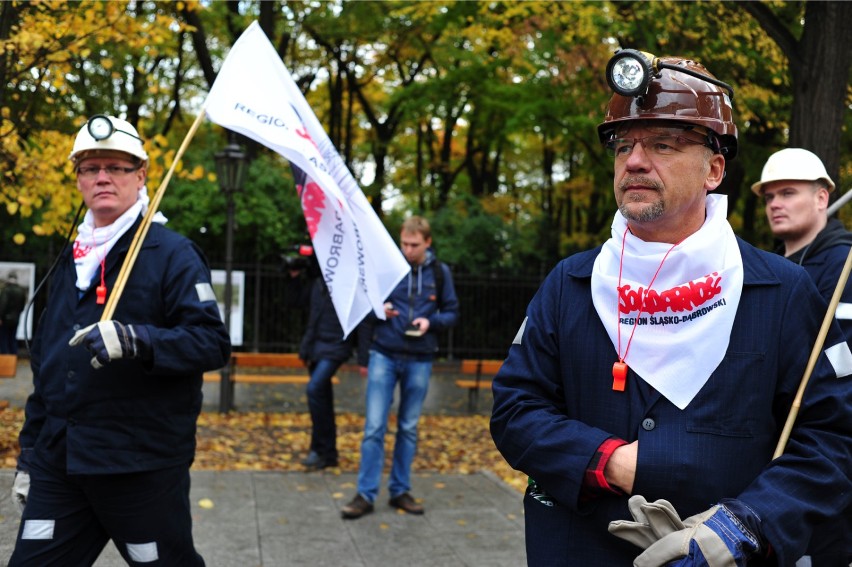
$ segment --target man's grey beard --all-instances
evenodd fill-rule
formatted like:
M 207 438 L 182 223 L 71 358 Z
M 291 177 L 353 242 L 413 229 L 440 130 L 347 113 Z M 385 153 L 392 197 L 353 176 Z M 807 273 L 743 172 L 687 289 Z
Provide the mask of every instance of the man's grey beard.
M 661 200 L 658 200 L 645 206 L 637 213 L 631 212 L 628 208 L 629 201 L 624 201 L 619 209 L 621 213 L 627 220 L 637 222 L 650 222 L 658 219 L 663 215 L 664 209 L 664 205 Z
M 619 185 L 619 191 L 624 191 L 632 185 L 640 185 L 655 190 L 660 198 L 660 199 L 652 203 L 648 203 L 638 214 L 629 212 L 627 206 L 631 202 L 629 194 L 624 194 L 622 203 L 619 209 L 622 215 L 628 220 L 636 222 L 648 222 L 656 220 L 662 216 L 665 209 L 662 199 L 661 188 L 661 184 L 653 179 L 639 175 L 624 179 Z M 644 202 L 638 200 L 635 202 Z

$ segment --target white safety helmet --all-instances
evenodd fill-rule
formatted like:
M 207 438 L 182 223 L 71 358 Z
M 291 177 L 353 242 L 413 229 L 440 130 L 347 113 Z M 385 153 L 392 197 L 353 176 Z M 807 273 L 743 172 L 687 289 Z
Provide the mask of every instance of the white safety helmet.
M 816 181 L 822 179 L 827 183 L 829 193 L 835 190 L 835 185 L 827 173 L 824 165 L 818 156 L 808 150 L 800 148 L 786 148 L 775 153 L 769 157 L 763 169 L 760 181 L 753 184 L 751 188 L 756 195 L 760 196 L 763 185 L 771 182 L 783 180 Z
M 118 151 L 127 153 L 147 163 L 148 156 L 143 147 L 143 142 L 136 129 L 127 121 L 116 117 L 100 114 L 91 117 L 81 129 L 76 138 L 69 159 L 75 162 L 85 157 L 91 152 L 95 154 L 99 151 Z

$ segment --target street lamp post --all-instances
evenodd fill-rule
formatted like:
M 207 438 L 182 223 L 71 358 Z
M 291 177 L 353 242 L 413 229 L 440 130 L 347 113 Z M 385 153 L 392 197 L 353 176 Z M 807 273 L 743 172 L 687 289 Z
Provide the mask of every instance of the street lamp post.
M 235 212 L 234 194 L 241 190 L 245 171 L 245 155 L 236 141 L 235 135 L 232 131 L 229 136 L 229 142 L 225 148 L 214 155 L 217 174 L 221 189 L 226 199 L 226 238 L 224 308 L 224 324 L 230 335 L 231 327 L 231 311 L 233 295 L 232 282 L 234 216 Z M 233 409 L 233 382 L 231 378 L 232 367 L 229 362 L 221 371 L 219 412 L 224 414 Z

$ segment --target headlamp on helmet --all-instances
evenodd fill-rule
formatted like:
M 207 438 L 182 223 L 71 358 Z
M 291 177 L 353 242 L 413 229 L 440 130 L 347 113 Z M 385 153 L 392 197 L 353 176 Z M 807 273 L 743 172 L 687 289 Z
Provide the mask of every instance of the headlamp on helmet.
M 134 127 L 128 122 L 122 119 L 102 114 L 98 114 L 89 118 L 76 137 L 69 159 L 76 162 L 87 157 L 91 157 L 102 152 L 118 151 L 126 153 L 146 163 L 148 158 L 143 146 L 143 141 Z
M 635 97 L 647 94 L 649 84 L 653 78 L 659 78 L 662 69 L 670 69 L 690 75 L 726 89 L 732 101 L 734 97 L 733 88 L 728 84 L 709 75 L 686 68 L 670 64 L 649 53 L 631 49 L 621 49 L 609 60 L 606 71 L 606 78 L 611 89 L 619 95 Z
M 98 141 L 103 140 L 110 137 L 113 133 L 118 132 L 123 133 L 135 138 L 141 142 L 142 140 L 137 134 L 116 128 L 107 115 L 99 114 L 91 117 L 87 122 L 87 129 L 92 138 Z

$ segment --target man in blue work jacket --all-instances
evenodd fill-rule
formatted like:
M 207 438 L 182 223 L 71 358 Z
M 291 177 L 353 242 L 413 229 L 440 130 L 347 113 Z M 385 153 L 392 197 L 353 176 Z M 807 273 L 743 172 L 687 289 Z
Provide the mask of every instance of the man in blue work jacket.
M 83 200 L 88 209 L 71 250 L 63 250 L 50 284 L 51 293 L 34 338 L 31 354 L 34 390 L 26 402 L 25 421 L 19 437 L 21 451 L 12 495 L 22 504 L 22 519 L 10 565 L 92 565 L 110 539 L 128 564 L 203 565 L 204 561 L 194 548 L 189 501 L 190 469 L 195 453 L 196 420 L 202 405 L 202 372 L 224 366 L 230 352 L 229 338 L 220 317 L 206 260 L 194 243 L 154 222 L 144 239 L 112 319 L 100 320 L 134 236 L 148 208 L 146 178 L 148 158 L 136 128 L 123 119 L 97 114 L 78 132 L 70 156 Z
M 772 232 L 782 243 L 776 252 L 806 269 L 827 303 L 833 297 L 852 244 L 852 235 L 837 218 L 828 218 L 827 213 L 831 193 L 835 190 L 835 185 L 819 157 L 811 151 L 801 148 L 785 148 L 771 155 L 764 166 L 760 180 L 752 185 L 752 191 L 764 200 L 767 219 Z M 848 567 L 852 562 L 852 507 L 840 515 L 825 522 L 815 529 L 803 565 L 808 559 L 810 567 Z M 852 341 L 852 278 L 846 282 L 835 311 L 835 316 L 849 342 Z
M 610 239 L 598 248 L 564 259 L 545 280 L 530 306 L 493 385 L 492 437 L 509 464 L 531 477 L 524 500 L 528 564 L 532 565 L 597 567 L 679 565 L 793 565 L 804 552 L 814 526 L 844 510 L 852 498 L 852 387 L 852 355 L 837 324 L 830 326 L 788 441 L 779 444 L 783 426 L 804 373 L 827 306 L 804 270 L 774 254 L 758 250 L 736 237 L 726 218 L 726 198 L 712 194 L 722 181 L 726 162 L 737 154 L 737 132 L 730 103 L 734 90 L 692 60 L 621 50 L 608 65 L 609 83 L 615 91 L 597 133 L 614 160 L 614 190 L 617 206 Z M 780 445 L 786 450 L 773 460 Z

